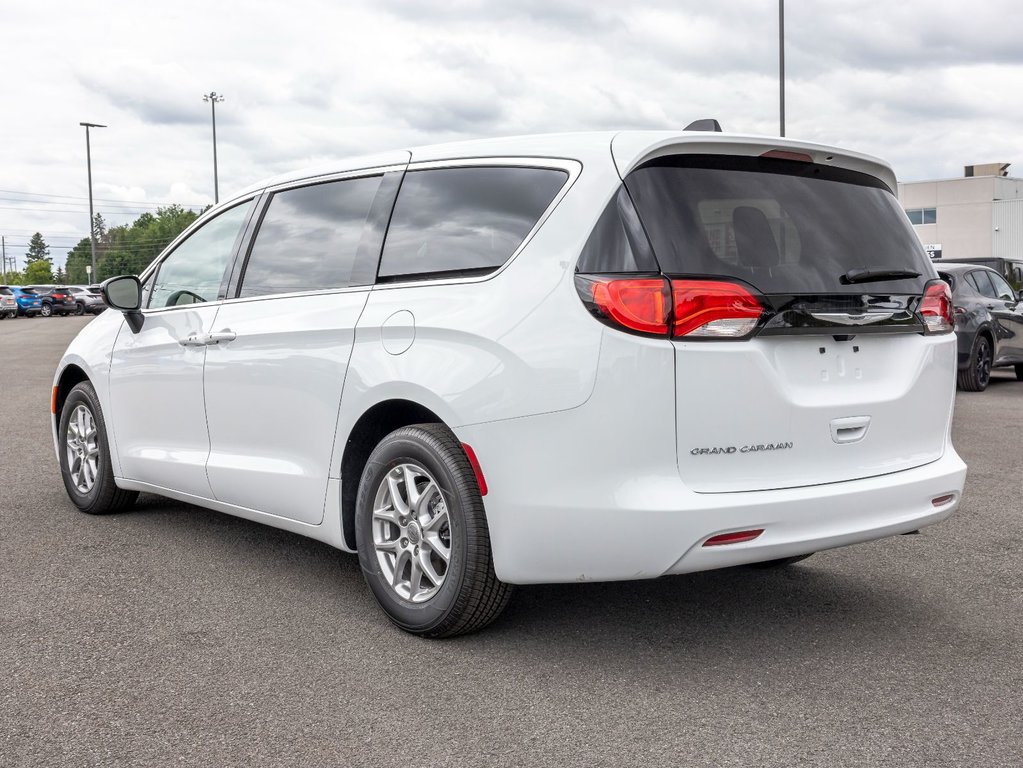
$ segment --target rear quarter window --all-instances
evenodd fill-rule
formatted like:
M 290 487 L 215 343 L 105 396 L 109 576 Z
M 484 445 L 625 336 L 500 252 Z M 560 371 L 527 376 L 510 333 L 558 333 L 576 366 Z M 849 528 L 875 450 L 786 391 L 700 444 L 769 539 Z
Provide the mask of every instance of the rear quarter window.
M 566 171 L 540 168 L 482 166 L 411 171 L 406 174 L 399 192 L 388 230 L 378 273 L 379 281 L 392 281 L 454 275 L 486 274 L 500 268 L 521 244 L 568 179 Z

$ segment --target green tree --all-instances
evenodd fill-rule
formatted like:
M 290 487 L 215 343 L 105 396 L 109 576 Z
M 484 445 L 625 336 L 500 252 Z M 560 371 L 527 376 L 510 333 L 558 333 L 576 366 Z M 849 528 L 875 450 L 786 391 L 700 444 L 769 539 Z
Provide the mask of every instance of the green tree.
M 25 283 L 30 285 L 37 284 L 51 284 L 53 281 L 52 267 L 48 258 L 44 259 L 37 259 L 27 264 L 24 271 Z
M 63 268 L 58 267 L 58 268 L 54 273 L 54 280 L 56 284 L 62 285 L 67 282 L 67 278 Z
M 88 277 L 85 269 L 86 265 L 91 265 L 91 247 L 89 238 L 83 238 L 75 247 L 67 253 L 65 268 L 67 281 L 72 284 L 84 284 L 88 283 Z
M 92 276 L 93 283 L 120 274 L 140 274 L 160 252 L 199 216 L 197 212 L 185 209 L 178 205 L 171 205 L 151 213 L 143 213 L 131 224 L 108 228 L 100 215 L 94 216 L 94 230 L 97 240 L 97 273 Z M 83 238 L 68 254 L 66 260 L 67 281 L 71 283 L 85 283 L 88 279 L 84 268 L 91 263 L 91 245 L 88 238 Z
M 26 255 L 26 266 L 38 261 L 46 261 L 50 268 L 52 268 L 52 264 L 49 253 L 49 248 L 45 242 L 41 233 L 36 232 L 30 240 L 29 246 Z

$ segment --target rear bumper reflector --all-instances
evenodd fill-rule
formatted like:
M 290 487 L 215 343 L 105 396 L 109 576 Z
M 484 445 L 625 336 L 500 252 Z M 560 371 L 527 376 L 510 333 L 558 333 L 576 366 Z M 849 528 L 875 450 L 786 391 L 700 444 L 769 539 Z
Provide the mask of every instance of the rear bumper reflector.
M 750 529 L 752 530 L 739 531 L 716 535 L 711 537 L 704 542 L 702 546 L 706 547 L 741 543 L 751 541 L 759 537 L 764 531 L 764 529 Z

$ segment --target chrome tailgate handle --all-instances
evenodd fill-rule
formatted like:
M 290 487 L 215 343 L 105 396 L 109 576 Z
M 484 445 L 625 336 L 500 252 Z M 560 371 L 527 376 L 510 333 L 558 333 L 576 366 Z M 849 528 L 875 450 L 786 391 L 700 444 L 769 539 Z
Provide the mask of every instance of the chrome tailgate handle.
M 866 433 L 870 422 L 871 416 L 857 416 L 842 418 L 832 420 L 830 425 L 832 438 L 835 443 L 842 444 L 854 443 L 862 440 Z

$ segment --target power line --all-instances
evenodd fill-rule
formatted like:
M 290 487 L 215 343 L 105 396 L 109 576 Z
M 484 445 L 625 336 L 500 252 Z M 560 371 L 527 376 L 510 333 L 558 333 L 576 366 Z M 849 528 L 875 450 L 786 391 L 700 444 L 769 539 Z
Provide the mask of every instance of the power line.
M 45 193 L 36 193 L 4 189 L 0 189 L 0 193 L 5 194 L 13 194 L 27 196 L 57 198 L 71 200 L 88 200 L 88 197 L 60 195 Z M 140 201 L 92 198 L 96 201 L 102 202 L 129 203 L 149 205 L 171 205 L 174 203 L 157 204 L 152 201 Z M 186 207 L 203 207 L 210 204 L 208 203 L 194 204 L 190 204 Z

